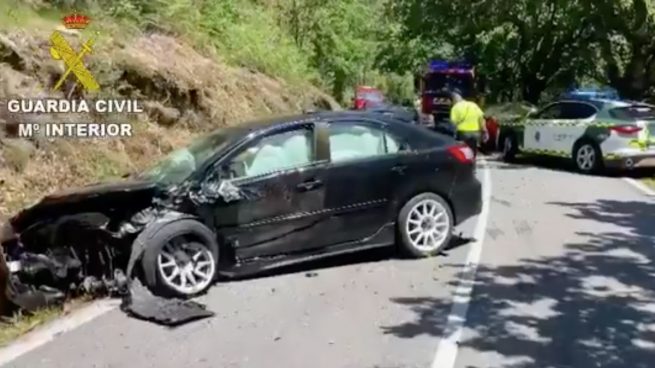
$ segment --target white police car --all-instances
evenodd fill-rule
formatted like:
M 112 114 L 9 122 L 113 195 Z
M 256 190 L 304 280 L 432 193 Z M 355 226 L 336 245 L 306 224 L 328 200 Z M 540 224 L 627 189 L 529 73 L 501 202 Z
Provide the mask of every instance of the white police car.
M 604 168 L 615 168 L 630 169 L 640 167 L 655 167 L 655 106 L 638 102 L 590 98 L 573 98 L 560 100 L 549 104 L 542 109 L 522 119 L 500 122 L 500 133 L 497 138 L 505 160 L 510 162 L 518 152 L 570 158 L 580 172 L 587 173 L 596 172 Z

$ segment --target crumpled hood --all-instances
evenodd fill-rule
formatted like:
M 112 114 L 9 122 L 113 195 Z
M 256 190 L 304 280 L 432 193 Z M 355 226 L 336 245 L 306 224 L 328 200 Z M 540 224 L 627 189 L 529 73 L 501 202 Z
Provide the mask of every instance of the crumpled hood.
M 150 181 L 129 179 L 120 181 L 94 184 L 78 188 L 60 191 L 46 196 L 34 204 L 20 211 L 17 215 L 9 220 L 15 231 L 19 232 L 32 223 L 48 217 L 60 216 L 69 213 L 92 212 L 106 212 L 117 208 L 138 206 L 150 203 L 157 189 L 157 184 Z

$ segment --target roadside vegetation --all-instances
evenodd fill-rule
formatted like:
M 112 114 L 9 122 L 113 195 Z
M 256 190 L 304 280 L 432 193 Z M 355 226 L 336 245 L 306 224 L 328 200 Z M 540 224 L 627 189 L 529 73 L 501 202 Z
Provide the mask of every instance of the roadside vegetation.
M 37 313 L 30 315 L 17 314 L 9 318 L 0 320 L 0 348 L 7 345 L 18 337 L 33 330 L 37 327 L 45 323 L 53 320 L 61 316 L 64 311 L 62 307 L 50 307 L 42 309 Z

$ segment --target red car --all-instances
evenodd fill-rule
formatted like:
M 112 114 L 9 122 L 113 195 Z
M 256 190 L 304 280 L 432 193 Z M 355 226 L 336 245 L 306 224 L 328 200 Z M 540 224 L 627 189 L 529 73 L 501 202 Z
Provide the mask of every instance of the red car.
M 356 110 L 362 110 L 370 108 L 380 107 L 384 104 L 385 100 L 384 96 L 382 92 L 376 88 L 367 86 L 358 86 L 355 93 L 355 97 L 353 101 L 353 108 Z

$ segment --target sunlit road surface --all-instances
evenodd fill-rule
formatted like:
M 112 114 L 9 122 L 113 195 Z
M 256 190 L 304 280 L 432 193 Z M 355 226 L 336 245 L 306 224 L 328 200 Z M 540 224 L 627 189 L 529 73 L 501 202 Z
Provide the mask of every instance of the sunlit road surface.
M 453 367 L 560 367 L 652 367 L 655 359 L 655 203 L 618 178 L 589 177 L 552 169 L 490 162 L 492 186 L 488 223 L 471 299 L 458 348 L 453 353 Z M 269 276 L 219 284 L 200 300 L 218 314 L 215 318 L 190 324 L 172 330 L 129 318 L 115 309 L 10 362 L 8 367 L 177 367 L 300 367 L 404 368 L 432 367 L 452 309 L 454 290 L 462 286 L 460 275 L 472 245 L 466 244 L 447 251 L 447 255 L 418 261 L 396 259 L 391 252 L 379 251 L 318 262 Z M 462 225 L 463 235 L 471 235 L 477 223 L 477 217 Z
M 458 354 L 456 367 L 569 368 L 625 367 L 638 368 L 655 367 L 655 202 L 619 178 L 581 176 L 560 169 L 518 165 L 492 164 L 493 186 L 491 213 L 486 233 L 482 260 L 476 275 L 473 297 Z M 423 305 L 427 308 L 440 308 L 447 300 L 432 298 Z M 436 336 L 440 335 L 438 326 L 425 329 Z

